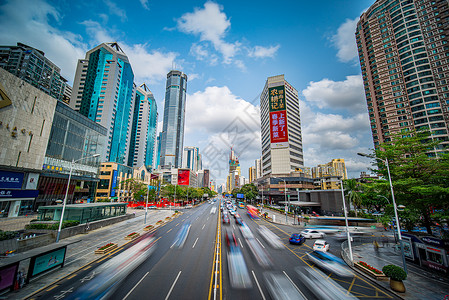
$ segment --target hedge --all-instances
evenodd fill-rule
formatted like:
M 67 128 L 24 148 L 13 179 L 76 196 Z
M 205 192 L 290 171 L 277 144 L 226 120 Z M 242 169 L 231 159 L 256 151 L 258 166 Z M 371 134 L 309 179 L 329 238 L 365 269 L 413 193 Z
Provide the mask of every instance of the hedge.
M 59 223 L 34 223 L 25 226 L 25 229 L 38 229 L 51 230 L 55 230 L 59 229 Z M 71 220 L 66 220 L 68 221 L 63 221 L 62 225 L 62 229 L 79 225 L 79 221 Z
M 0 229 L 0 241 L 12 239 L 16 237 L 18 233 L 15 231 L 1 231 Z

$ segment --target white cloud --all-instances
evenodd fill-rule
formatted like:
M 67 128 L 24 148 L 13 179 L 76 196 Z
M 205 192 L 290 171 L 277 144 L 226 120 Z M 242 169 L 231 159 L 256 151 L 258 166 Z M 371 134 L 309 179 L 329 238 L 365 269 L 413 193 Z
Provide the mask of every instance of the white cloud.
M 203 156 L 203 161 L 204 165 L 211 169 L 211 174 L 220 182 L 224 182 L 227 171 L 227 159 L 232 145 L 240 159 L 242 170 L 245 174 L 248 167 L 253 164 L 255 157 L 260 157 L 260 117 L 259 107 L 253 105 L 233 94 L 227 86 L 221 87 L 213 86 L 207 88 L 203 91 L 199 91 L 191 95 L 187 95 L 186 104 L 187 102 L 186 115 L 197 116 L 200 111 L 202 117 L 190 117 L 186 119 L 185 127 L 186 141 L 198 145 Z
M 140 0 L 141 5 L 147 10 L 149 10 L 148 1 L 149 0 Z
M 260 46 L 256 46 L 252 49 L 249 50 L 249 54 L 247 54 L 251 57 L 259 58 L 263 58 L 270 57 L 270 58 L 274 57 L 276 53 L 280 47 L 280 45 L 275 45 L 277 46 L 264 47 Z
M 216 54 L 210 53 L 205 45 L 195 43 L 191 45 L 190 54 L 194 56 L 197 60 L 203 61 L 207 61 L 212 66 L 217 64 L 218 60 L 218 58 Z
M 49 25 L 49 20 L 52 19 L 59 21 L 60 15 L 56 9 L 44 1 L 40 0 L 31 1 L 19 0 L 4 2 L 0 7 L 0 44 L 5 45 L 16 45 L 17 42 L 21 42 L 45 52 L 46 57 L 60 67 L 62 75 L 71 83 L 75 72 L 77 58 L 84 58 L 87 47 L 82 41 L 81 36 L 68 32 L 61 31 Z
M 123 22 L 125 22 L 127 19 L 126 11 L 118 7 L 116 3 L 115 3 L 110 0 L 104 0 L 104 2 L 109 9 L 110 14 L 118 16 L 121 20 Z
M 190 82 L 198 78 L 200 78 L 200 75 L 195 73 L 192 73 L 188 74 L 188 81 Z
M 183 32 L 200 36 L 200 41 L 206 41 L 211 42 L 215 49 L 217 51 L 221 53 L 223 57 L 223 62 L 227 64 L 231 63 L 232 59 L 239 50 L 240 46 L 241 46 L 239 42 L 229 43 L 224 40 L 225 35 L 231 24 L 225 13 L 222 12 L 222 7 L 216 3 L 212 2 L 206 2 L 203 8 L 195 8 L 193 13 L 185 13 L 177 22 L 178 29 Z
M 337 56 L 340 61 L 345 62 L 357 61 L 358 55 L 356 41 L 355 36 L 356 26 L 359 18 L 353 19 L 355 20 L 348 19 L 339 27 L 336 34 L 331 37 L 331 40 L 336 48 L 338 49 Z
M 334 81 L 326 79 L 316 82 L 310 82 L 308 87 L 302 92 L 308 102 L 316 105 L 320 108 L 333 108 L 348 109 L 354 112 L 366 112 L 366 102 L 363 87 L 363 81 L 360 75 L 355 75 L 351 76 L 347 76 L 344 81 Z

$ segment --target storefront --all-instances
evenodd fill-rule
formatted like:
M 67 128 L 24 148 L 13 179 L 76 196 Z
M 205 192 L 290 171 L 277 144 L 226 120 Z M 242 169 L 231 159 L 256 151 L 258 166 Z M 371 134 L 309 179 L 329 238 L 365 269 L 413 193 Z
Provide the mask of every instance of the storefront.
M 0 170 L 0 217 L 4 218 L 7 217 L 15 217 L 33 212 L 33 204 L 39 192 L 36 189 L 36 185 L 38 174 L 22 172 L 17 172 L 4 170 Z M 23 187 L 28 188 L 34 188 L 32 189 L 23 189 Z

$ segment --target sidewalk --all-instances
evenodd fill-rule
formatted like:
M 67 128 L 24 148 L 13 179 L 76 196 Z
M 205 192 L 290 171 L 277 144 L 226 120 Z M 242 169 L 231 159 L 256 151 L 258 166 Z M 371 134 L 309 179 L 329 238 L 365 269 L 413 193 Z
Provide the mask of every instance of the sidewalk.
M 408 274 L 407 278 L 404 282 L 406 289 L 406 293 L 397 293 L 392 291 L 389 285 L 389 280 L 377 281 L 368 275 L 366 278 L 370 279 L 376 284 L 381 286 L 389 291 L 394 293 L 399 297 L 405 299 L 437 299 L 441 300 L 449 297 L 449 278 L 428 269 L 424 269 L 417 264 L 411 262 L 407 262 L 407 266 Z M 393 264 L 402 267 L 402 260 L 401 253 L 393 248 L 394 244 L 390 243 L 380 247 L 376 250 L 373 244 L 368 243 L 353 247 L 353 255 L 354 261 L 363 261 L 381 271 L 384 265 Z
M 145 210 L 140 210 L 128 209 L 128 213 L 136 213 L 136 217 L 119 223 L 114 224 L 95 230 L 88 232 L 88 234 L 82 234 L 74 236 L 61 240 L 63 242 L 73 242 L 67 248 L 67 252 L 64 267 L 56 269 L 31 280 L 29 284 L 25 285 L 22 289 L 15 291 L 5 293 L 0 295 L 0 299 L 22 299 L 26 298 L 38 290 L 45 287 L 58 280 L 68 275 L 89 263 L 101 257 L 102 256 L 94 253 L 95 250 L 107 241 L 117 243 L 119 247 L 123 245 L 127 242 L 124 238 L 127 234 L 134 232 L 143 233 L 143 228 L 147 225 L 154 225 L 156 222 L 174 214 L 174 210 L 148 210 L 146 225 L 144 224 Z

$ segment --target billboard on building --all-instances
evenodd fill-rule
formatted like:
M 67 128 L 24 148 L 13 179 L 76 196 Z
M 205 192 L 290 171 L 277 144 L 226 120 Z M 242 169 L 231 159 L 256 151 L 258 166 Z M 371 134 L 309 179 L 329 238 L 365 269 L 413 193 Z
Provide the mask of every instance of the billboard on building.
M 9 189 L 21 189 L 24 177 L 24 173 L 19 172 L 1 171 L 0 172 L 0 188 Z
M 189 186 L 190 174 L 190 170 L 188 169 L 178 169 L 178 185 L 185 185 Z
M 287 117 L 285 95 L 285 89 L 284 85 L 280 86 L 269 88 L 269 106 L 270 124 L 270 128 L 271 148 L 281 148 L 288 147 L 288 138 L 287 121 Z
M 113 174 L 112 179 L 111 189 L 110 193 L 111 197 L 115 197 L 116 195 L 116 189 L 115 189 L 117 186 L 117 182 L 118 172 L 117 170 L 113 170 Z

